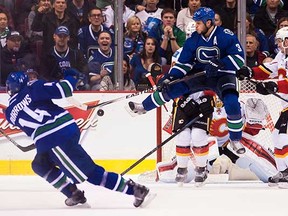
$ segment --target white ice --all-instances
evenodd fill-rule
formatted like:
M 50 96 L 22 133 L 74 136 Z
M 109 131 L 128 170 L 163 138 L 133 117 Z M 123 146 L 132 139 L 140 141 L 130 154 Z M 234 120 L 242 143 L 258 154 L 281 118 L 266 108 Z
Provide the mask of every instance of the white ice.
M 175 184 L 153 183 L 145 184 L 150 188 L 153 193 L 157 193 L 156 198 L 145 208 L 134 208 L 132 204 L 134 197 L 111 191 L 86 183 L 82 184 L 78 187 L 83 189 L 87 198 L 91 208 L 71 207 L 66 207 L 64 203 L 65 197 L 42 179 L 36 176 L 0 176 L 0 215 L 3 216 L 58 216 L 141 216 L 187 216 L 185 215 L 197 216 L 256 216 L 288 215 L 287 204 L 288 191 L 284 189 L 272 188 L 266 184 L 258 182 L 241 182 L 214 184 L 207 184 L 201 188 L 197 188 L 192 184 L 187 184 L 180 188 Z

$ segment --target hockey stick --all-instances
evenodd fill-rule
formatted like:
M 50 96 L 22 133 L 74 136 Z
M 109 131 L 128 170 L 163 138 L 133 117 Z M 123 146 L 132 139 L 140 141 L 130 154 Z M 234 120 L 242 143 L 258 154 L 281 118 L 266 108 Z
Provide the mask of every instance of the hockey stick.
M 146 154 L 141 158 L 138 160 L 124 171 L 120 174 L 123 176 L 124 175 L 135 167 L 148 157 L 171 140 L 176 136 L 189 127 L 199 119 L 204 116 L 203 115 L 201 112 L 197 117 L 194 118 L 189 122 L 182 128 L 180 130 L 173 134 L 165 140 L 160 144 L 156 146 L 156 147 Z
M 22 146 L 19 144 L 8 135 L 2 130 L 0 128 L 0 133 L 5 137 L 13 144 L 22 151 L 25 152 L 35 149 L 37 147 L 33 144 L 31 144 L 27 146 Z
M 266 89 L 268 93 L 272 94 L 273 95 L 286 102 L 288 102 L 288 100 L 282 97 L 278 94 L 268 89 Z M 248 79 L 250 80 L 248 81 L 252 83 L 256 86 L 259 82 L 258 82 L 255 80 Z
M 138 96 L 142 94 L 147 93 L 154 90 L 152 89 L 154 88 L 148 88 L 150 89 L 146 89 L 142 91 L 126 95 L 127 96 L 124 96 L 114 99 L 100 103 L 96 105 L 93 105 L 87 106 L 87 110 L 92 109 L 98 107 L 102 107 L 112 103 L 120 101 L 126 99 L 133 97 Z

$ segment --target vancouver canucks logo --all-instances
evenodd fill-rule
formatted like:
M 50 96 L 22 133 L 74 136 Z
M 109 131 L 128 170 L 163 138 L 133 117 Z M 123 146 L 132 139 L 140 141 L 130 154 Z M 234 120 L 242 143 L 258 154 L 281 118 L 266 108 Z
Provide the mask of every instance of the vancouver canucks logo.
M 196 53 L 196 57 L 199 62 L 206 64 L 213 58 L 215 58 L 219 59 L 220 55 L 220 51 L 218 47 L 215 46 L 211 47 L 209 47 L 201 46 L 197 48 Z

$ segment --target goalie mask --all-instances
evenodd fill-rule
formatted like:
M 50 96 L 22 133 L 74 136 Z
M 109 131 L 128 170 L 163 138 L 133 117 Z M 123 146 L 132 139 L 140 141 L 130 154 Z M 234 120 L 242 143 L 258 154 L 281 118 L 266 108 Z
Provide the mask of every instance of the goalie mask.
M 27 86 L 28 81 L 28 77 L 24 72 L 20 71 L 21 72 L 11 72 L 8 76 L 8 77 L 6 81 L 7 93 L 11 96 L 12 96 L 20 91 L 25 87 Z

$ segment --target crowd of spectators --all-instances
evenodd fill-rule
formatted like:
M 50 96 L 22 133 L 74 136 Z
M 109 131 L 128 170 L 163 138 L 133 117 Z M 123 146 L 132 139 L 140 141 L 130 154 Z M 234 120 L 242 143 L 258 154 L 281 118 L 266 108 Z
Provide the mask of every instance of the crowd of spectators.
M 71 68 L 77 72 L 86 84 L 80 90 L 94 90 L 98 91 L 113 90 L 119 90 L 119 85 L 114 81 L 115 43 L 115 13 L 113 0 L 5 0 L 0 1 L 0 20 L 1 64 L 1 87 L 5 86 L 6 78 L 10 71 L 23 70 L 30 72 L 34 71 L 38 77 L 51 81 L 63 78 L 63 70 Z M 215 22 L 217 26 L 221 26 L 229 29 L 235 33 L 237 32 L 237 0 L 125 0 L 117 1 L 117 5 L 123 4 L 123 21 L 124 32 L 123 45 L 124 57 L 123 66 L 124 90 L 141 90 L 152 86 L 145 75 L 149 72 L 151 64 L 161 65 L 164 74 L 170 67 L 172 54 L 184 45 L 186 39 L 195 31 L 195 23 L 192 18 L 195 11 L 202 6 L 211 7 L 215 12 Z M 255 66 L 260 64 L 267 58 L 272 59 L 279 51 L 275 45 L 275 34 L 278 29 L 288 26 L 288 2 L 281 0 L 246 0 L 247 11 L 246 20 L 246 53 L 248 66 Z

